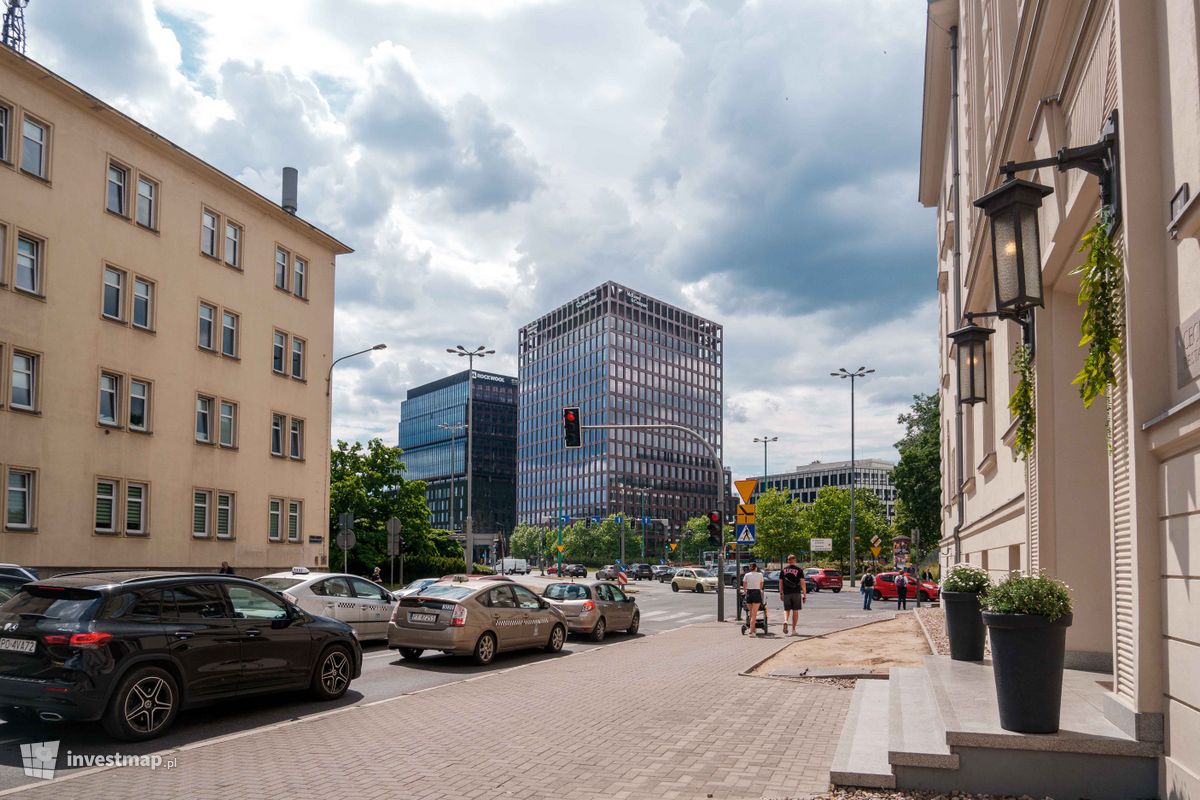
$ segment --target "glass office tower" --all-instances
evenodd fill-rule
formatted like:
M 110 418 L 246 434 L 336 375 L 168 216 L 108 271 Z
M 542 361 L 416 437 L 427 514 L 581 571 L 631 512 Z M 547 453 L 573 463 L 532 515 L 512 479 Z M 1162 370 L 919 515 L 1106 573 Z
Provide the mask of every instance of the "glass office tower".
M 518 521 L 549 526 L 560 513 L 577 519 L 619 513 L 636 521 L 645 516 L 669 521 L 647 528 L 646 559 L 661 556 L 667 533 L 677 533 L 687 519 L 717 508 L 718 471 L 704 447 L 691 437 L 677 431 L 584 430 L 582 448 L 568 450 L 564 447 L 561 408 L 579 405 L 584 425 L 666 423 L 697 429 L 721 454 L 723 397 L 722 326 L 609 281 L 537 319 L 519 330 Z M 639 542 L 627 546 L 628 559 L 641 558 Z
M 515 523 L 517 395 L 517 378 L 475 370 L 469 382 L 467 370 L 409 390 L 401 408 L 402 418 L 399 424 L 399 445 L 403 449 L 408 479 L 426 480 L 431 527 L 463 533 L 466 510 L 466 431 L 468 388 L 474 393 L 473 421 L 475 428 L 472 463 L 475 550 L 478 558 L 494 558 L 493 542 L 510 534 Z M 443 423 L 461 428 L 454 430 L 438 427 Z

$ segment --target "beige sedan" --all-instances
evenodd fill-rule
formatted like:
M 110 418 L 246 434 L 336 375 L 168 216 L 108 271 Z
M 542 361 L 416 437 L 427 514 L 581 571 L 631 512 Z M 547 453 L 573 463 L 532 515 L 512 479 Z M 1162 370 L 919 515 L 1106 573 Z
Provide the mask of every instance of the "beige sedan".
M 688 590 L 699 593 L 717 590 L 717 577 L 707 569 L 686 567 L 677 570 L 672 578 L 671 585 L 673 591 Z
M 541 647 L 552 654 L 562 649 L 568 628 L 563 613 L 528 589 L 512 582 L 486 581 L 443 581 L 431 585 L 414 595 L 401 598 L 388 625 L 388 644 L 406 660 L 417 660 L 427 649 L 455 655 L 469 655 L 480 665 L 490 664 L 498 652 Z
M 640 623 L 640 613 L 634 597 L 626 594 L 618 585 L 610 582 L 600 581 L 587 583 L 563 582 L 548 584 L 542 596 L 563 611 L 570 632 L 588 635 L 594 642 L 602 641 L 609 630 L 623 630 L 632 635 L 637 633 Z

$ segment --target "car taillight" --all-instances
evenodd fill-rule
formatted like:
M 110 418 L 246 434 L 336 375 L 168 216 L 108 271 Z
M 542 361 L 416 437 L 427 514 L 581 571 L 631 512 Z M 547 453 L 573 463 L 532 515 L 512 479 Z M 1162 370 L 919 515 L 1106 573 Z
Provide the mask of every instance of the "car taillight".
M 583 612 L 590 612 L 595 610 L 595 603 L 590 600 L 585 600 L 583 604 Z
M 48 645 L 64 645 L 86 649 L 95 649 L 101 647 L 112 639 L 112 634 L 105 632 L 89 632 L 87 633 L 77 633 L 69 635 L 45 635 L 42 640 Z
M 465 626 L 467 615 L 467 610 L 465 606 L 460 605 L 456 605 L 452 615 L 450 625 L 453 627 L 461 627 Z

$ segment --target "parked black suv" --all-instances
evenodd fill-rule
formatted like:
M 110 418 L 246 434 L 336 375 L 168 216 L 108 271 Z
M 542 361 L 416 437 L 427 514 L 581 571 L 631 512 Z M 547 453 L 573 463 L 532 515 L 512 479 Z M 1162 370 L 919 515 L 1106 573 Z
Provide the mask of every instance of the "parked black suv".
M 318 699 L 339 699 L 361 671 L 362 651 L 348 624 L 307 613 L 252 580 L 228 575 L 99 571 L 67 574 L 27 584 L 0 607 L 0 717 L 50 720 L 100 720 L 111 737 L 133 741 L 158 737 L 170 727 L 180 709 L 239 695 L 308 688 Z
M 587 568 L 581 564 L 569 564 L 564 566 L 563 571 L 565 576 L 586 578 L 587 574 Z
M 628 569 L 628 575 L 636 580 L 640 580 L 644 579 L 649 580 L 653 579 L 654 575 L 650 565 L 645 563 L 631 564 Z

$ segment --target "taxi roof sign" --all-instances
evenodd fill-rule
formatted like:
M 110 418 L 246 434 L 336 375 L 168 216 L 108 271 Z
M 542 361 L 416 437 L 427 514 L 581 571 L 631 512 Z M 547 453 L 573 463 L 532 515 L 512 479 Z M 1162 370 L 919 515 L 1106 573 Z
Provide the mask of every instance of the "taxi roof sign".
M 742 499 L 742 503 L 749 503 L 758 482 L 758 479 L 742 479 L 734 482 L 735 487 Z

